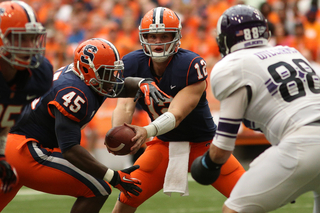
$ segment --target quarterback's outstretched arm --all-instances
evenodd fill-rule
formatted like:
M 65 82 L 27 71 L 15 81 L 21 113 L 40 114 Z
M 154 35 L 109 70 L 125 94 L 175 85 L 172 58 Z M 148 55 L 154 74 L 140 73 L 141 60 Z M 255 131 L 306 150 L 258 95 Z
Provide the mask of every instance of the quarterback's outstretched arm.
M 129 123 L 128 124 L 132 122 L 132 118 L 134 113 L 136 104 L 138 102 L 134 102 L 134 98 L 118 98 L 116 107 L 115 108 L 112 115 L 112 127 L 119 126 L 125 123 Z

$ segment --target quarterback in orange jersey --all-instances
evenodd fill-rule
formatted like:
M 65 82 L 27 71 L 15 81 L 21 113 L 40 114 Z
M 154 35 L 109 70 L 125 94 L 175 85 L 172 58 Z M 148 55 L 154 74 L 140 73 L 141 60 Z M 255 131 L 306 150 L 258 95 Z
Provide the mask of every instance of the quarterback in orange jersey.
M 206 62 L 202 57 L 191 51 L 179 48 L 181 33 L 181 22 L 176 13 L 167 8 L 157 7 L 146 13 L 142 20 L 139 28 L 140 40 L 143 48 L 125 55 L 123 59 L 125 68 L 124 76 L 150 78 L 154 80 L 159 88 L 170 96 L 156 104 L 147 105 L 142 99 L 138 102 L 148 114 L 152 121 L 149 125 L 142 127 L 130 125 L 136 132 L 136 136 L 132 139 L 137 141 L 132 148 L 132 154 L 137 151 L 147 138 L 154 137 L 152 141 L 148 142 L 146 150 L 137 160 L 135 164 L 140 165 L 140 169 L 133 171 L 131 176 L 141 180 L 142 193 L 138 196 L 128 200 L 122 192 L 113 210 L 113 213 L 132 213 L 145 201 L 163 188 L 164 193 L 170 195 L 174 191 L 188 196 L 188 173 L 193 160 L 207 151 L 216 131 L 216 126 L 212 118 L 206 97 L 207 77 Z M 225 196 L 229 196 L 232 189 L 240 177 L 245 171 L 239 162 L 232 155 L 221 169 L 221 175 L 215 182 L 209 177 L 204 184 L 211 184 Z M 120 98 L 113 113 L 113 127 L 126 123 L 130 123 L 136 104 L 133 98 Z M 207 173 L 211 175 L 211 170 L 207 168 Z
M 84 148 L 80 146 L 81 130 L 92 118 L 103 103 L 107 98 L 126 97 L 133 97 L 137 94 L 141 94 L 139 85 L 147 86 L 148 90 L 144 87 L 140 89 L 150 103 L 150 95 L 156 103 L 158 98 L 163 99 L 157 87 L 152 85 L 153 81 L 141 78 L 122 78 L 123 64 L 114 45 L 107 40 L 96 38 L 82 42 L 75 50 L 74 62 L 56 71 L 54 75 L 53 86 L 48 92 L 25 107 L 19 120 L 12 128 L 8 136 L 8 141 L 5 152 L 8 162 L 15 167 L 19 177 L 19 183 L 6 194 L 0 193 L 0 211 L 10 202 L 23 185 L 36 190 L 59 195 L 68 195 L 77 198 L 71 210 L 72 213 L 98 213 L 111 192 L 111 185 L 124 193 L 128 198 L 138 196 L 141 190 L 137 184 L 141 184 L 139 180 L 131 178 L 130 173 L 138 168 L 138 165 L 117 171 L 112 170 L 98 161 Z

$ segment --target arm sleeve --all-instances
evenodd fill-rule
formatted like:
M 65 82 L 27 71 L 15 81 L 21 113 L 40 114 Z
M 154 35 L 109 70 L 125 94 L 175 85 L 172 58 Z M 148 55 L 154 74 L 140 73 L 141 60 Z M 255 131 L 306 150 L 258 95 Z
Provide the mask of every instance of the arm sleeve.
M 208 75 L 206 68 L 206 63 L 204 59 L 202 57 L 198 56 L 199 57 L 195 57 L 191 62 L 187 70 L 189 71 L 186 74 L 186 85 L 190 85 L 207 79 Z
M 80 144 L 81 136 L 81 129 L 78 123 L 70 119 L 62 114 L 59 110 L 54 107 L 52 107 L 52 112 L 54 113 L 55 117 L 55 130 L 58 143 L 62 153 L 63 153 L 70 148 L 75 145 L 79 145 Z
M 247 90 L 244 86 L 234 92 L 230 96 L 220 102 L 220 114 L 218 126 L 215 137 L 212 143 L 216 146 L 224 150 L 233 151 L 238 131 L 242 121 L 248 103 Z

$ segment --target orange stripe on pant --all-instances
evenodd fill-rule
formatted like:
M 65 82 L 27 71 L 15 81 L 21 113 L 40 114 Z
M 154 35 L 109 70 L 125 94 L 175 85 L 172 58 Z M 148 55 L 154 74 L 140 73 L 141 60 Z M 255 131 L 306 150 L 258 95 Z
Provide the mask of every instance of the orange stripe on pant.
M 164 184 L 165 174 L 169 160 L 169 152 L 168 147 L 169 143 L 162 141 L 156 137 L 153 140 L 147 143 L 147 148 L 143 154 L 136 162 L 135 165 L 140 165 L 140 169 L 137 170 L 131 173 L 131 176 L 138 179 L 142 182 L 141 186 L 142 190 L 143 190 L 139 196 L 134 196 L 130 199 L 127 199 L 121 192 L 120 199 L 121 202 L 136 208 L 149 198 L 162 189 Z M 222 167 L 220 177 L 211 185 L 213 186 L 226 197 L 229 197 L 231 191 L 238 180 L 245 171 L 244 169 L 237 159 L 232 155 L 228 160 Z M 193 161 L 199 156 L 203 155 L 208 149 L 212 140 L 200 143 L 190 143 L 191 146 L 189 158 L 189 172 Z
M 7 140 L 6 150 L 5 152 L 7 160 L 13 167 L 15 167 L 19 176 L 19 184 L 9 193 L 4 194 L 0 192 L 0 211 L 12 200 L 20 188 L 24 185 L 30 188 L 44 192 L 53 194 L 68 195 L 75 197 L 86 197 L 105 196 L 111 193 L 111 188 L 109 183 L 94 178 L 88 174 L 83 172 L 64 159 L 62 157 L 60 149 L 56 149 L 40 148 L 36 140 L 32 139 L 26 139 L 25 136 L 14 134 L 9 134 Z

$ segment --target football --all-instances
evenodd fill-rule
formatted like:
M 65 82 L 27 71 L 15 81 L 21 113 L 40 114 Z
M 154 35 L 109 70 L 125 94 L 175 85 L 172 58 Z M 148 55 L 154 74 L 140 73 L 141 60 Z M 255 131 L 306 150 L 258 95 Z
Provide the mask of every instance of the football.
M 131 139 L 135 136 L 135 132 L 130 127 L 123 125 L 111 128 L 106 134 L 105 139 L 105 144 L 109 152 L 114 154 L 115 155 L 126 155 L 130 153 L 131 152 L 130 148 L 134 145 L 135 142 L 132 142 Z

